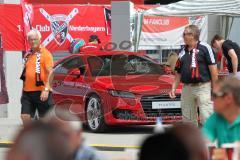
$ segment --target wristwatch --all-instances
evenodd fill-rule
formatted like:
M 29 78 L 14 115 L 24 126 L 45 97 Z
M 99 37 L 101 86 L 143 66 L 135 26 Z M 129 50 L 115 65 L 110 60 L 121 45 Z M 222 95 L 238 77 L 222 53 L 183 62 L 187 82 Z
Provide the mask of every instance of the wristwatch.
M 44 90 L 45 91 L 49 91 L 49 88 L 45 87 Z

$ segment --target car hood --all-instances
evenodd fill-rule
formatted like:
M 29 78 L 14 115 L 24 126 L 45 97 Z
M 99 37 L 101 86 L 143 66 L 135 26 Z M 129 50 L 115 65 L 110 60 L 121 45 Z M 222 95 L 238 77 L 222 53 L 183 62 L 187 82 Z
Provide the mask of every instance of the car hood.
M 137 94 L 147 94 L 147 95 L 168 93 L 171 89 L 174 78 L 174 76 L 172 75 L 163 75 L 159 76 L 153 75 L 132 75 L 128 76 L 121 76 L 101 77 L 97 77 L 95 80 L 95 85 L 97 85 L 101 87 L 102 88 L 117 90 L 122 91 L 126 91 L 131 92 Z

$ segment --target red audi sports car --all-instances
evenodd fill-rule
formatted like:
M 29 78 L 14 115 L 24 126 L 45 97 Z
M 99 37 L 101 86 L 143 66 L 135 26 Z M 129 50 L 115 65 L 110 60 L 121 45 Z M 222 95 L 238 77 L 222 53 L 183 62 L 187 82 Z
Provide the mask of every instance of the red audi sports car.
M 177 95 L 176 99 L 169 99 L 168 92 L 170 91 L 173 80 L 173 75 L 169 74 L 166 74 L 163 66 L 157 63 L 146 55 L 141 53 L 125 52 L 110 52 L 98 51 L 100 52 L 74 54 L 57 62 L 54 67 L 54 74 L 52 86 L 54 99 L 57 107 L 68 107 L 72 113 L 77 114 L 84 123 L 94 132 L 101 132 L 105 130 L 107 126 L 116 125 L 129 125 L 154 124 L 157 117 L 161 117 L 163 123 L 169 123 L 181 120 L 180 96 L 181 86 L 177 90 Z

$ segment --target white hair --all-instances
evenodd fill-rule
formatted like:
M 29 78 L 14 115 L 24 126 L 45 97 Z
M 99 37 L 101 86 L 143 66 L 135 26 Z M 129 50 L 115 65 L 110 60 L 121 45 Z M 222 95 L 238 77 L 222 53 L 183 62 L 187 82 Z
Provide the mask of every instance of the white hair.
M 27 34 L 27 39 L 29 39 L 29 37 L 33 35 L 37 35 L 40 40 L 41 38 L 42 37 L 40 32 L 36 29 L 34 29 L 30 30 Z

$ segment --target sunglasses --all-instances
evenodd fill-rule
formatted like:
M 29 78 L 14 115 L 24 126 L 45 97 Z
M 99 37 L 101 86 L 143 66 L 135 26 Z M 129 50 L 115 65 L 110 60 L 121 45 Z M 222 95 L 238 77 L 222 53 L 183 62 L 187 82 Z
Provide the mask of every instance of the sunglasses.
M 227 94 L 226 93 L 222 92 L 213 92 L 211 94 L 213 99 L 214 98 L 223 97 Z

